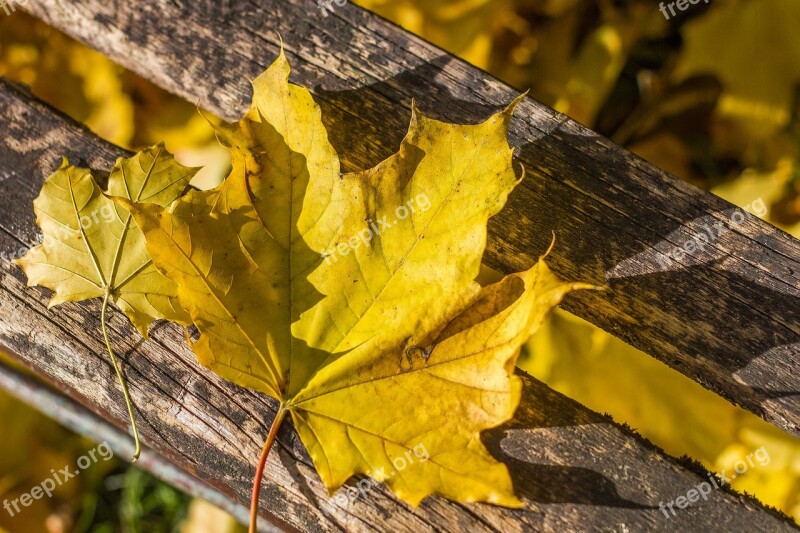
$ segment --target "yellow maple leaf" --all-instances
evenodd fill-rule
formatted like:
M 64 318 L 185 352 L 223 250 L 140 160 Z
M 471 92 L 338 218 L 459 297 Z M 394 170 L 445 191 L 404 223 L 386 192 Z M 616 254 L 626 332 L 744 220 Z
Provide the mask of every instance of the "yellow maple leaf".
M 253 106 L 241 122 L 221 127 L 217 134 L 232 153 L 232 173 L 216 190 L 191 192 L 169 209 L 123 201 L 144 233 L 153 262 L 179 287 L 178 295 L 201 334 L 192 347 L 202 363 L 228 380 L 269 394 L 281 402 L 256 475 L 251 531 L 255 526 L 255 509 L 264 461 L 283 418 L 289 414 L 331 494 L 353 475 L 365 474 L 386 483 L 396 495 L 416 506 L 426 495 L 437 494 L 461 501 L 485 501 L 508 506 L 519 506 L 506 466 L 492 458 L 481 442 L 480 432 L 510 420 L 519 401 L 520 382 L 512 373 L 520 347 L 567 291 L 589 286 L 559 282 L 541 260 L 529 270 L 482 289 L 475 281 L 486 242 L 488 219 L 501 209 L 518 180 L 513 171 L 506 130 L 517 102 L 478 125 L 450 125 L 413 112 L 410 129 L 397 154 L 369 170 L 341 175 L 338 156 L 328 141 L 320 110 L 307 90 L 288 83 L 290 67 L 283 54 L 254 83 Z
M 127 390 L 108 339 L 105 316 L 108 304 L 113 303 L 128 316 L 140 333 L 146 337 L 150 323 L 157 318 L 188 324 L 189 316 L 179 304 L 176 285 L 155 268 L 147 252 L 144 237 L 126 210 L 107 195 L 166 206 L 182 194 L 196 170 L 178 164 L 161 144 L 142 151 L 132 158 L 118 160 L 109 177 L 107 193 L 101 190 L 89 169 L 71 166 L 65 159 L 60 169 L 46 180 L 40 194 L 34 202 L 37 223 L 43 231 L 43 241 L 14 262 L 23 269 L 28 279 L 28 286 L 42 286 L 54 291 L 49 306 L 95 298 L 103 298 L 101 321 L 107 346 L 124 391 L 137 444 L 134 459 L 139 455 L 139 442 Z

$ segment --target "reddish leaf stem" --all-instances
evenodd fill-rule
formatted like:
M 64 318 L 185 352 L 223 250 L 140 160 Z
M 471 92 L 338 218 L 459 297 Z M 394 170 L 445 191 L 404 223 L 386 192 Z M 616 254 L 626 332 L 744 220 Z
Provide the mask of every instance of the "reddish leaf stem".
M 253 484 L 250 513 L 250 520 L 249 533 L 256 533 L 257 529 L 257 524 L 260 490 L 266 463 L 269 453 L 276 439 L 279 428 L 287 413 L 285 406 L 281 405 L 271 426 L 262 451 Z

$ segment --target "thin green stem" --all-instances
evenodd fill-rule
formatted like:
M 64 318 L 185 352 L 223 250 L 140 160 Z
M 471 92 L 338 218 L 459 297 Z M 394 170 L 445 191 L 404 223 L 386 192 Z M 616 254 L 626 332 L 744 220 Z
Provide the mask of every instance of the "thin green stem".
M 135 451 L 132 458 L 132 462 L 136 462 L 139 458 L 141 451 L 141 446 L 133 410 L 133 407 L 126 381 L 122 373 L 111 345 L 108 334 L 106 320 L 106 313 L 110 296 L 110 287 L 105 292 L 101 313 L 101 321 L 103 334 L 108 351 L 122 389 L 127 407 L 132 428 L 135 444 Z
M 273 445 L 276 440 L 279 428 L 289 410 L 282 403 L 274 419 L 264 445 L 257 468 L 254 480 L 251 502 L 249 533 L 257 533 L 257 528 L 258 508 L 261 485 L 267 459 L 270 451 Z

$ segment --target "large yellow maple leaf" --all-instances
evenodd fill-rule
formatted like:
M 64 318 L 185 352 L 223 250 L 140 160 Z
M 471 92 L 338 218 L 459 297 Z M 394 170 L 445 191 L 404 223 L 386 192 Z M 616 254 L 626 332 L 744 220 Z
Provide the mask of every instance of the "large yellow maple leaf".
M 461 501 L 483 501 L 510 506 L 519 506 L 506 466 L 492 458 L 480 440 L 480 432 L 511 419 L 520 397 L 520 381 L 512 373 L 520 348 L 565 293 L 585 285 L 559 282 L 541 260 L 529 270 L 482 289 L 475 281 L 486 242 L 488 219 L 501 209 L 517 180 L 506 135 L 516 102 L 478 125 L 454 125 L 432 120 L 414 109 L 409 130 L 397 154 L 369 170 L 341 175 L 338 157 L 328 140 L 319 109 L 307 90 L 288 83 L 290 68 L 282 52 L 274 64 L 254 82 L 253 106 L 243 120 L 218 130 L 221 141 L 231 149 L 233 170 L 216 190 L 190 193 L 170 208 L 124 202 L 144 234 L 155 265 L 180 288 L 177 295 L 201 333 L 192 346 L 201 363 L 228 380 L 269 394 L 281 402 L 256 478 L 255 501 L 266 454 L 284 417 L 289 414 L 324 483 L 332 493 L 354 474 L 365 474 L 386 483 L 396 495 L 416 506 L 426 495 L 437 494 Z

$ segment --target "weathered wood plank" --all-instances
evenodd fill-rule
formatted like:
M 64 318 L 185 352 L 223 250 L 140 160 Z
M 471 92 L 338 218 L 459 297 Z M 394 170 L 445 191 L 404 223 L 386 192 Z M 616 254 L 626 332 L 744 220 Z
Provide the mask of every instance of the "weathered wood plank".
M 659 509 L 659 502 L 671 502 L 706 479 L 707 472 L 669 457 L 622 426 L 583 407 L 524 374 L 524 398 L 513 422 L 486 434 L 485 439 L 492 453 L 510 466 L 517 492 L 527 505 L 518 511 L 486 505 L 465 505 L 430 497 L 416 510 L 392 498 L 381 485 L 344 505 L 328 497 L 293 429 L 285 424 L 267 468 L 261 511 L 279 529 L 309 531 L 473 531 L 478 532 L 596 530 L 621 531 L 669 531 L 696 528 L 738 532 L 744 523 L 753 530 L 794 531 L 793 522 L 746 496 L 720 489 L 669 519 Z M 111 339 L 124 363 L 145 445 L 170 463 L 196 477 L 235 503 L 246 504 L 260 446 L 276 410 L 275 403 L 262 395 L 228 384 L 198 365 L 179 328 L 160 323 L 144 343 L 124 316 L 115 311 L 110 316 Z M 100 335 L 99 301 L 63 305 L 47 311 L 47 290 L 25 287 L 23 273 L 5 260 L 0 265 L 0 344 L 67 396 L 121 429 L 127 427 L 127 413 Z M 38 239 L 31 204 L 45 177 L 58 166 L 62 154 L 73 162 L 109 171 L 115 158 L 126 154 L 6 83 L 0 80 L 0 249 L 6 252 L 33 244 Z
M 568 297 L 565 307 L 787 431 L 800 436 L 800 242 L 748 214 L 740 225 L 730 222 L 734 206 L 660 170 L 529 98 L 520 107 L 509 136 L 530 176 L 512 196 L 506 209 L 491 221 L 487 264 L 504 272 L 528 268 L 548 245 L 554 230 L 558 240 L 550 262 L 560 277 L 609 285 L 605 293 L 583 292 Z M 249 82 L 275 58 L 281 33 L 294 67 L 293 80 L 312 88 L 323 110 L 332 141 L 350 168 L 371 166 L 396 149 L 407 125 L 412 97 L 422 110 L 440 118 L 458 122 L 479 120 L 517 95 L 515 91 L 480 71 L 354 5 L 347 4 L 325 18 L 312 0 L 241 0 L 215 1 L 155 0 L 148 2 L 93 0 L 29 0 L 30 12 L 169 90 L 232 120 L 241 116 L 250 99 Z M 714 223 L 731 227 L 731 231 L 666 266 L 658 262 L 664 253 L 701 237 Z

